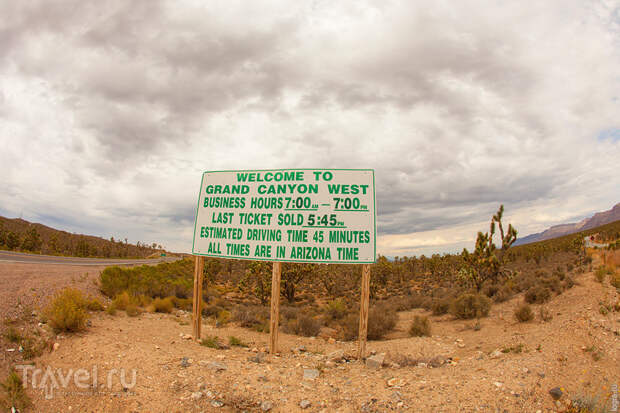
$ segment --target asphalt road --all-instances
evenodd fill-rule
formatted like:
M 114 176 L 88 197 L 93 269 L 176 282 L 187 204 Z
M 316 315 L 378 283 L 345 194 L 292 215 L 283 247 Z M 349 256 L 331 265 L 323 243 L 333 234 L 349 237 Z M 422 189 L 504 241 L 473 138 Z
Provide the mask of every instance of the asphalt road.
M 178 260 L 178 257 L 164 257 L 152 259 L 112 259 L 90 258 L 66 257 L 22 253 L 7 251 L 0 251 L 0 262 L 43 264 L 61 265 L 84 266 L 136 265 L 147 264 L 153 264 L 163 262 L 170 262 Z

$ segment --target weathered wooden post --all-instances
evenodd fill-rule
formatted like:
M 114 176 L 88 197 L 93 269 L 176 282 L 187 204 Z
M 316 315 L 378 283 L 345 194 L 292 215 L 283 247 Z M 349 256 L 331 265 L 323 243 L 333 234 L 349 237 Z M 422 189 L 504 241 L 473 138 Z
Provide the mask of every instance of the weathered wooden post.
M 369 302 L 370 280 L 370 264 L 363 264 L 362 267 L 361 296 L 360 308 L 359 331 L 359 336 L 358 359 L 361 360 L 365 358 L 366 354 L 366 348 L 368 324 Z
M 281 270 L 281 262 L 273 262 L 272 279 L 271 305 L 270 318 L 270 345 L 269 349 L 271 354 L 277 353 L 278 339 L 279 316 L 280 298 Z
M 195 262 L 194 275 L 193 302 L 193 338 L 198 341 L 201 339 L 201 322 L 202 300 L 203 269 L 204 269 L 204 256 L 194 255 Z

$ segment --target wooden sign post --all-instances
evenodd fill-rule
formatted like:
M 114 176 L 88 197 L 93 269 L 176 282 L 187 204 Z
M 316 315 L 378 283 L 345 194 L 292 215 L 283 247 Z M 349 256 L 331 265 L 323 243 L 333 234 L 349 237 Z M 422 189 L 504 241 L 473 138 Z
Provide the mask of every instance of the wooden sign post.
M 204 260 L 204 256 L 194 256 L 195 261 L 194 276 L 193 303 L 193 338 L 198 341 L 201 339 L 201 322 L 202 300 L 202 292 L 203 276 Z
M 366 348 L 368 324 L 369 303 L 370 281 L 370 264 L 363 264 L 362 267 L 361 296 L 360 308 L 359 331 L 359 336 L 358 359 L 363 360 L 366 355 Z
M 272 279 L 271 305 L 270 318 L 270 344 L 269 349 L 271 355 L 277 353 L 278 332 L 279 322 L 280 289 L 281 277 L 281 262 L 273 262 Z

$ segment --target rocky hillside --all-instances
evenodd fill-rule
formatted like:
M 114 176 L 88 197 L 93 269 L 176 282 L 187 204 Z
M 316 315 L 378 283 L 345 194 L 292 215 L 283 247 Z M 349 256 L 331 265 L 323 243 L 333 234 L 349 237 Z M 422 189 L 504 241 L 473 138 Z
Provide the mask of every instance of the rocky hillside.
M 514 245 L 521 245 L 560 237 L 566 235 L 581 231 L 583 231 L 620 220 L 620 203 L 618 203 L 610 210 L 597 213 L 591 217 L 575 223 L 564 224 L 553 226 L 543 232 L 532 234 L 517 240 Z

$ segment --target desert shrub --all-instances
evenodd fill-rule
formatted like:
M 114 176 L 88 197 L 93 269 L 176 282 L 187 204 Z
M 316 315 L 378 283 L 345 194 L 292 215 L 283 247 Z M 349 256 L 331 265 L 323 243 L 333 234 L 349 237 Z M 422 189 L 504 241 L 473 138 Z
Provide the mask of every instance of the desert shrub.
M 542 306 L 541 306 L 539 310 L 539 315 L 541 320 L 545 322 L 552 320 L 553 316 L 551 312 L 546 308 Z
M 90 311 L 103 311 L 104 307 L 100 300 L 94 297 L 88 297 L 86 304 L 86 308 Z
M 493 300 L 498 303 L 507 301 L 508 300 L 513 297 L 513 292 L 511 287 L 507 285 L 503 285 L 505 286 L 500 287 L 498 291 L 493 295 Z
M 521 323 L 525 322 L 530 321 L 534 318 L 534 314 L 529 304 L 525 303 L 523 303 L 515 310 L 514 315 L 517 321 L 521 322 Z
M 24 409 L 30 405 L 30 400 L 26 393 L 25 394 L 23 383 L 21 378 L 16 371 L 11 370 L 6 379 L 2 382 L 0 382 L 0 389 L 3 393 L 0 398 L 0 406 L 7 411 L 12 411 L 12 407 L 20 410 Z
M 407 297 L 406 297 L 408 309 L 425 308 L 429 308 L 431 302 L 430 298 L 417 293 L 413 293 Z
M 7 330 L 4 334 L 4 337 L 9 341 L 14 343 L 18 343 L 22 338 L 22 336 L 17 329 L 11 326 Z
M 571 276 L 568 276 L 564 279 L 563 284 L 563 289 L 566 290 L 571 288 L 575 285 L 575 281 L 574 280 Z
M 183 310 L 187 311 L 191 311 L 193 306 L 193 299 L 191 298 L 180 298 L 176 296 L 173 296 L 172 299 L 174 307 Z
M 556 275 L 552 275 L 554 276 L 547 277 L 539 280 L 540 285 L 545 288 L 557 294 L 559 294 L 563 291 L 561 279 Z
M 603 266 L 601 266 L 597 268 L 594 273 L 596 279 L 599 283 L 603 283 L 606 277 L 607 273 L 607 271 L 605 267 Z
M 118 295 L 117 294 L 112 303 L 117 310 L 126 310 L 126 309 L 130 304 L 131 303 L 131 299 L 128 292 L 124 291 Z
M 131 317 L 135 317 L 140 315 L 142 312 L 142 310 L 136 305 L 132 303 L 130 303 L 126 308 L 125 310 L 127 315 Z
M 375 340 L 381 339 L 387 333 L 394 329 L 398 320 L 398 315 L 395 309 L 391 307 L 378 305 L 370 308 L 368 318 L 368 339 Z
M 227 310 L 221 310 L 218 314 L 216 320 L 216 327 L 220 327 L 230 322 L 231 318 L 231 313 Z
M 280 312 L 283 321 L 293 320 L 297 320 L 300 310 L 300 309 L 295 307 L 289 306 L 282 306 L 280 310 Z
M 431 336 L 431 326 L 430 321 L 427 316 L 422 316 L 416 315 L 409 329 L 409 334 L 416 337 L 427 336 Z
M 450 311 L 456 318 L 463 319 L 469 319 L 482 317 L 486 317 L 490 310 L 491 304 L 491 300 L 483 294 L 476 294 L 464 293 L 455 299 L 452 304 Z
M 163 299 L 161 298 L 156 298 L 151 304 L 155 312 L 168 313 L 172 312 L 173 306 L 172 298 L 168 297 Z
M 200 345 L 210 348 L 219 349 L 221 348 L 221 344 L 219 342 L 219 338 L 216 336 L 208 336 L 206 337 L 200 341 Z
M 58 331 L 76 332 L 84 329 L 88 318 L 88 314 L 86 310 L 87 304 L 87 300 L 81 291 L 68 288 L 57 293 L 44 311 L 44 315 L 52 328 Z
M 367 335 L 368 339 L 374 340 L 381 339 L 383 336 L 394 328 L 398 319 L 398 313 L 391 307 L 382 305 L 378 305 L 370 308 L 368 316 L 368 330 Z M 353 340 L 359 337 L 359 312 L 353 312 L 342 320 L 341 324 L 343 328 L 343 336 L 345 340 Z
M 318 320 L 317 320 L 312 317 L 305 315 L 301 315 L 298 319 L 296 323 L 295 332 L 296 334 L 308 337 L 315 336 L 319 333 L 321 326 Z
M 609 280 L 610 284 L 614 287 L 618 289 L 620 289 L 620 272 L 615 272 L 617 273 L 612 274 Z
M 239 323 L 241 327 L 254 329 L 258 331 L 268 331 L 269 309 L 261 306 L 239 306 L 232 311 L 232 320 Z
M 116 306 L 112 303 L 105 309 L 106 313 L 112 316 L 116 315 L 116 310 L 117 312 Z
M 173 262 L 160 264 L 153 266 L 145 265 L 137 267 L 123 268 L 116 266 L 108 267 L 102 271 L 99 281 L 100 290 L 108 297 L 114 297 L 126 290 L 131 296 L 146 295 L 153 298 L 157 297 L 176 296 L 180 298 L 190 297 L 193 287 L 193 259 L 184 259 Z
M 524 297 L 526 302 L 532 304 L 540 304 L 544 303 L 549 300 L 551 295 L 551 291 L 547 288 L 541 285 L 537 285 L 532 287 L 527 290 Z
M 207 305 L 202 308 L 202 315 L 206 317 L 217 317 L 219 313 L 224 309 L 216 305 Z
M 248 344 L 247 344 L 240 339 L 234 336 L 229 336 L 229 345 L 232 347 L 248 347 Z
M 326 305 L 325 311 L 330 318 L 336 320 L 342 319 L 346 314 L 348 310 L 346 305 L 343 299 L 339 298 L 331 301 Z
M 451 300 L 447 298 L 440 298 L 438 299 L 434 299 L 431 305 L 431 310 L 433 315 L 443 315 L 448 313 L 450 309 L 451 304 Z

